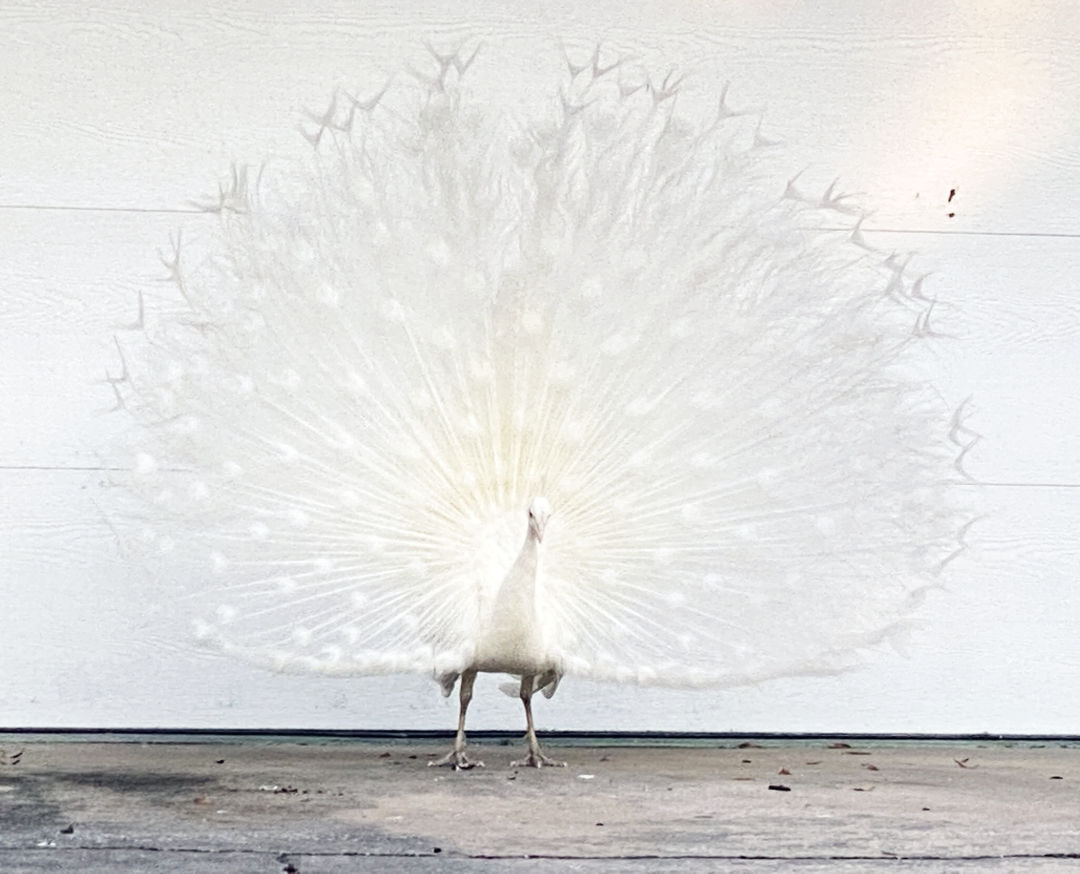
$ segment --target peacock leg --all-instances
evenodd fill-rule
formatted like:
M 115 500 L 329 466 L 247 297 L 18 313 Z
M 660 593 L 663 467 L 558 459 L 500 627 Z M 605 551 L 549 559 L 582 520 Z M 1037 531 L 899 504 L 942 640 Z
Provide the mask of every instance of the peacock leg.
M 465 754 L 466 741 L 465 730 L 466 712 L 472 697 L 473 686 L 477 672 L 472 669 L 461 674 L 459 693 L 460 706 L 458 726 L 453 749 L 445 756 L 437 760 L 428 762 L 429 766 L 444 766 L 451 767 L 455 770 L 465 770 L 484 766 L 483 762 L 469 760 Z
M 528 756 L 524 759 L 512 762 L 511 767 L 532 767 L 539 768 L 544 766 L 555 767 L 566 767 L 566 762 L 556 761 L 544 755 L 541 750 L 536 736 L 532 714 L 531 701 L 535 683 L 535 676 L 522 676 L 520 688 L 520 697 L 524 706 L 527 723 L 527 733 L 526 737 L 529 750 Z

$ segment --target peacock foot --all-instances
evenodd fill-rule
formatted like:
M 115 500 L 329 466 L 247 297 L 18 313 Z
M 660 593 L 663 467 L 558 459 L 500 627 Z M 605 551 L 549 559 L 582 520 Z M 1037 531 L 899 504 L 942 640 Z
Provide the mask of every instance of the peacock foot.
M 456 771 L 461 770 L 469 770 L 479 767 L 484 767 L 484 762 L 470 760 L 465 754 L 464 750 L 453 749 L 447 754 L 439 759 L 427 762 L 429 767 L 449 767 Z
M 567 767 L 567 762 L 555 760 L 537 750 L 535 751 L 530 751 L 526 758 L 511 762 L 511 767 L 531 767 L 535 768 L 548 767 Z

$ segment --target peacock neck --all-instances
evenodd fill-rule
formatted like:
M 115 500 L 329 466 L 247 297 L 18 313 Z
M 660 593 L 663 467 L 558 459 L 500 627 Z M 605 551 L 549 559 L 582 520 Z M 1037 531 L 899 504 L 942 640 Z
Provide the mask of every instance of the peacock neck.
M 512 575 L 519 580 L 523 588 L 531 592 L 535 592 L 537 578 L 540 566 L 542 545 L 535 532 L 530 529 L 527 534 L 514 568 L 519 572 Z
M 526 626 L 532 624 L 536 611 L 545 526 L 548 518 L 547 503 L 542 499 L 535 499 L 530 506 L 529 519 L 524 538 L 514 561 L 507 571 L 493 601 L 491 619 L 496 626 Z

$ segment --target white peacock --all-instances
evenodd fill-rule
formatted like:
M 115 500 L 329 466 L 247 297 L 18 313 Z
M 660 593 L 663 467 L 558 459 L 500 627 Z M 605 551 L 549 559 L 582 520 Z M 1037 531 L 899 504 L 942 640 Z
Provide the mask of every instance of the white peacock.
M 314 134 L 311 164 L 248 184 L 243 173 L 220 198 L 220 237 L 212 257 L 195 265 L 178 249 L 171 265 L 187 311 L 149 327 L 116 390 L 149 428 L 134 478 L 150 499 L 149 540 L 191 566 L 186 578 L 211 610 L 199 620 L 199 636 L 226 651 L 281 670 L 344 674 L 429 672 L 449 694 L 461 678 L 457 742 L 441 763 L 466 769 L 465 717 L 477 671 L 515 674 L 527 719 L 528 765 L 552 764 L 536 742 L 530 699 L 570 676 L 625 683 L 714 686 L 841 669 L 900 627 L 957 543 L 957 515 L 948 498 L 956 447 L 948 444 L 949 418 L 933 390 L 914 378 L 931 305 L 900 259 L 866 248 L 848 202 L 831 194 L 814 200 L 769 184 L 769 147 L 721 101 L 715 117 L 697 122 L 680 116 L 670 79 L 659 86 L 595 55 L 591 64 L 572 66 L 548 108 L 516 124 L 470 94 L 459 79 L 468 64 L 458 56 L 438 57 L 439 72 L 420 88 L 386 88 L 377 100 L 337 100 Z

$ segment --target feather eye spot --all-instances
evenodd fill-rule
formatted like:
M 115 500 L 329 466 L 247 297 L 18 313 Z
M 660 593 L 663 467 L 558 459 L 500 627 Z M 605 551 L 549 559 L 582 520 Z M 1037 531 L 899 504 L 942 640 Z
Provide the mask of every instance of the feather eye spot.
M 873 470 L 881 462 L 876 462 L 873 457 L 865 454 L 861 454 L 851 458 L 851 469 L 853 473 L 860 474 L 864 474 Z
M 341 505 L 346 508 L 353 509 L 359 506 L 361 502 L 360 496 L 355 490 L 348 488 L 343 488 L 338 491 L 338 500 Z
M 590 277 L 582 282 L 581 289 L 581 295 L 585 300 L 594 301 L 603 296 L 603 285 L 599 278 L 595 277 Z
M 352 455 L 356 453 L 360 447 L 359 442 L 354 434 L 339 427 L 334 429 L 324 436 L 325 442 L 331 449 L 339 451 L 346 455 Z
M 574 380 L 578 373 L 577 368 L 572 365 L 569 361 L 562 360 L 554 363 L 551 368 L 550 375 L 552 382 L 560 384 L 567 384 Z
M 491 361 L 480 359 L 472 359 L 469 364 L 469 376 L 476 384 L 483 385 L 489 384 L 493 379 L 494 375 L 494 369 Z
M 668 335 L 671 339 L 680 340 L 686 339 L 692 335 L 693 331 L 693 325 L 691 319 L 684 317 L 673 319 L 667 330 Z
M 563 426 L 563 433 L 564 439 L 573 444 L 580 443 L 584 438 L 587 430 L 585 425 L 580 419 L 568 419 Z
M 227 380 L 226 384 L 228 388 L 238 395 L 250 395 L 254 393 L 255 387 L 255 381 L 250 375 L 244 374 L 237 374 L 231 379 Z
M 300 452 L 295 446 L 285 443 L 279 443 L 277 446 L 277 456 L 279 461 L 285 464 L 292 464 L 296 462 L 300 459 Z
M 289 392 L 295 392 L 300 389 L 303 383 L 303 379 L 299 372 L 294 368 L 286 368 L 272 381 L 277 385 Z
M 153 392 L 154 404 L 161 409 L 162 413 L 167 416 L 171 415 L 175 412 L 176 404 L 176 394 L 172 389 L 164 388 L 158 388 Z
M 209 498 L 210 494 L 210 489 L 206 482 L 201 480 L 197 480 L 189 485 L 188 490 L 188 495 L 191 500 L 197 502 L 202 502 Z
M 216 574 L 224 573 L 229 568 L 230 563 L 227 557 L 222 553 L 218 551 L 214 551 L 210 553 L 209 559 L 212 571 Z
M 201 430 L 201 420 L 196 416 L 188 414 L 183 416 L 177 421 L 176 430 L 178 434 L 188 437 L 195 435 Z
M 527 334 L 531 336 L 535 336 L 541 333 L 544 328 L 544 321 L 543 317 L 538 311 L 529 309 L 523 312 L 520 320 L 522 330 Z
M 301 265 L 310 265 L 317 259 L 317 253 L 315 249 L 307 240 L 300 239 L 294 242 L 292 249 L 292 254 L 297 263 Z
M 767 397 L 762 399 L 758 405 L 759 414 L 769 419 L 782 418 L 785 413 L 783 402 L 779 399 L 775 397 Z
M 680 511 L 680 515 L 684 523 L 696 523 L 701 521 L 703 515 L 701 507 L 697 504 L 693 503 L 686 503 L 681 506 Z
M 613 357 L 625 354 L 630 349 L 638 342 L 636 337 L 630 337 L 617 333 L 609 336 L 601 345 L 600 350 L 605 356 Z
M 367 382 L 361 374 L 354 369 L 350 368 L 346 373 L 340 383 L 342 389 L 354 396 L 365 396 L 369 394 L 369 387 Z
M 196 354 L 191 356 L 189 363 L 191 374 L 196 376 L 203 377 L 207 376 L 211 371 L 211 365 L 209 360 L 206 355 L 200 354 Z
M 815 522 L 815 526 L 819 533 L 827 537 L 834 536 L 837 532 L 838 528 L 836 520 L 832 516 L 823 514 L 816 517 Z
M 319 652 L 319 656 L 324 666 L 330 666 L 335 665 L 341 662 L 343 658 L 343 651 L 341 647 L 333 644 L 328 644 L 321 648 Z
M 159 554 L 168 555 L 175 551 L 176 543 L 172 537 L 167 536 L 163 536 L 158 539 L 157 545 Z
M 757 526 L 750 523 L 745 523 L 734 526 L 734 535 L 740 540 L 746 542 L 755 542 L 759 539 L 758 534 Z
M 215 616 L 218 622 L 223 625 L 227 625 L 235 621 L 238 614 L 237 610 L 234 606 L 227 604 L 220 604 L 215 611 Z
M 312 562 L 312 566 L 317 573 L 324 575 L 331 573 L 334 568 L 334 563 L 332 559 L 321 555 Z
M 638 247 L 627 249 L 622 255 L 620 259 L 621 265 L 625 271 L 636 273 L 644 269 L 649 264 L 649 256 L 645 249 Z
M 400 324 L 406 322 L 406 311 L 402 304 L 398 301 L 391 298 L 385 298 L 382 304 L 381 311 L 384 319 L 392 323 Z
M 458 346 L 458 342 L 452 331 L 445 325 L 440 325 L 434 331 L 430 340 L 434 346 L 442 351 L 449 352 L 456 350 Z
M 316 292 L 316 300 L 321 304 L 330 308 L 338 308 L 341 303 L 341 292 L 337 287 L 329 283 L 321 284 Z
M 691 394 L 689 401 L 692 408 L 698 411 L 703 411 L 712 409 L 716 403 L 716 397 L 714 393 L 710 391 L 700 390 Z
M 648 685 L 656 680 L 658 673 L 654 668 L 647 666 L 638 666 L 636 672 L 636 682 L 642 685 Z
M 426 256 L 435 264 L 443 268 L 450 263 L 452 255 L 452 251 L 446 240 L 442 238 L 438 238 L 428 243 L 425 249 Z
M 239 478 L 244 474 L 245 470 L 240 464 L 233 460 L 225 460 L 222 465 L 222 473 L 227 481 L 233 481 Z
M 757 483 L 759 487 L 766 490 L 775 487 L 780 484 L 781 479 L 781 475 L 778 469 L 771 467 L 765 467 L 758 471 L 756 478 Z
M 249 313 L 244 315 L 239 323 L 240 332 L 245 335 L 248 340 L 252 340 L 266 331 L 266 322 L 264 317 L 258 313 Z
M 143 452 L 136 455 L 134 467 L 134 472 L 138 475 L 146 476 L 155 473 L 158 467 L 156 459 L 148 453 Z
M 292 642 L 300 647 L 309 647 L 314 637 L 313 632 L 309 629 L 303 626 L 297 626 L 292 630 L 291 637 Z
M 310 514 L 306 511 L 295 507 L 288 512 L 288 521 L 294 528 L 303 529 L 309 527 L 311 520 Z
M 649 464 L 650 459 L 650 455 L 648 451 L 643 448 L 632 453 L 629 458 L 628 461 L 629 466 L 633 468 L 642 468 Z
M 270 531 L 269 527 L 264 522 L 256 522 L 249 525 L 248 532 L 252 539 L 259 541 L 264 541 L 268 538 Z
M 371 242 L 377 246 L 382 246 L 389 243 L 393 240 L 389 227 L 385 221 L 380 220 L 375 223 L 371 230 Z
M 279 594 L 290 594 L 296 591 L 299 587 L 298 582 L 290 576 L 281 576 L 274 580 L 274 587 Z

